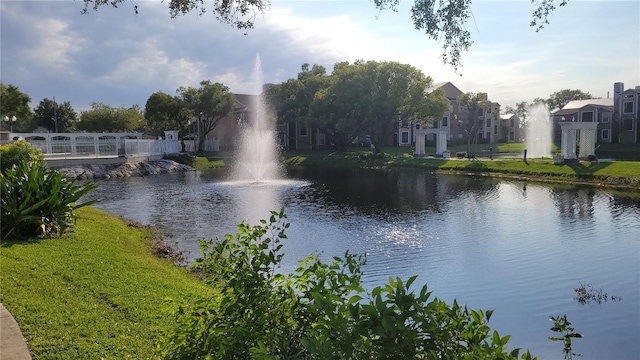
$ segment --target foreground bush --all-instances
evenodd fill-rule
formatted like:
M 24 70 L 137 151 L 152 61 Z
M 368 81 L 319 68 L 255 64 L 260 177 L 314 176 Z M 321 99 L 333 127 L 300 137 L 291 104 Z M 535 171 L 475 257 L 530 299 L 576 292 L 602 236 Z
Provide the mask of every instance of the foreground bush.
M 0 174 L 0 187 L 1 201 L 0 218 L 2 239 L 8 239 L 28 238 L 39 236 L 56 236 L 64 232 L 73 224 L 74 217 L 73 210 L 95 203 L 97 201 L 90 201 L 80 204 L 76 203 L 80 198 L 97 187 L 97 185 L 90 183 L 75 185 L 76 179 L 68 179 L 60 172 L 48 170 L 42 161 L 35 159 L 24 159 L 17 165 L 10 168 Z
M 44 156 L 39 148 L 33 148 L 27 141 L 21 140 L 11 143 L 13 144 L 0 145 L 0 169 L 3 173 L 14 165 L 18 165 L 23 160 L 32 160 L 44 165 Z
M 451 306 L 432 296 L 424 285 L 417 294 L 409 289 L 416 276 L 404 281 L 391 278 L 387 284 L 366 293 L 361 284 L 363 258 L 346 253 L 344 258 L 335 257 L 330 264 L 322 263 L 316 255 L 305 259 L 294 274 L 285 276 L 276 272 L 283 256 L 280 241 L 286 237 L 285 213 L 281 211 L 272 213 L 269 223 L 263 220 L 258 227 L 240 223 L 236 237 L 229 235 L 214 241 L 201 241 L 202 256 L 193 266 L 211 285 L 220 289 L 221 295 L 200 301 L 191 306 L 178 307 L 174 314 L 177 326 L 158 348 L 166 359 L 410 359 L 518 359 L 519 349 L 509 351 L 506 346 L 510 336 L 502 337 L 486 325 L 492 313 L 459 306 L 455 301 Z M 521 359 L 531 359 L 527 351 Z

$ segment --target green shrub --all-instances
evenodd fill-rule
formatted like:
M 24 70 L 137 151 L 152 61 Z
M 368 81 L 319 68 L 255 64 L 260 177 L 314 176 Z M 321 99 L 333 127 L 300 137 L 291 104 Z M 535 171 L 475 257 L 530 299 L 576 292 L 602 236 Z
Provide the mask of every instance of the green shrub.
M 30 160 L 32 159 L 40 163 L 44 164 L 44 156 L 39 148 L 32 148 L 29 142 L 22 140 L 12 142 L 12 144 L 0 145 L 0 168 L 3 173 L 14 165 L 18 165 L 23 160 Z
M 2 239 L 18 239 L 39 236 L 55 236 L 61 234 L 73 224 L 74 217 L 73 213 L 75 209 L 95 203 L 97 201 L 90 201 L 80 204 L 76 203 L 81 197 L 97 187 L 97 185 L 90 183 L 75 185 L 76 179 L 68 179 L 60 172 L 48 170 L 43 163 L 37 159 L 24 159 L 18 165 L 8 169 L 0 175 L 1 213 L 0 211 Z
M 486 325 L 492 313 L 459 306 L 455 300 L 451 306 L 436 298 L 423 286 L 418 293 L 409 290 L 415 276 L 406 281 L 391 278 L 385 285 L 366 293 L 361 284 L 363 258 L 346 253 L 344 258 L 334 257 L 330 264 L 322 263 L 316 255 L 303 260 L 292 275 L 278 274 L 277 269 L 283 256 L 281 240 L 286 238 L 286 216 L 283 210 L 271 213 L 269 224 L 264 219 L 258 227 L 241 223 L 235 236 L 227 235 L 222 239 L 200 242 L 203 255 L 193 266 L 211 285 L 220 289 L 220 296 L 202 300 L 189 307 L 179 307 L 174 311 L 177 327 L 157 348 L 165 359 L 192 359 L 197 358 L 228 359 L 439 359 L 518 359 L 519 349 L 508 352 L 506 345 L 510 336 L 502 337 Z M 531 356 L 527 351 L 521 358 L 530 360 Z

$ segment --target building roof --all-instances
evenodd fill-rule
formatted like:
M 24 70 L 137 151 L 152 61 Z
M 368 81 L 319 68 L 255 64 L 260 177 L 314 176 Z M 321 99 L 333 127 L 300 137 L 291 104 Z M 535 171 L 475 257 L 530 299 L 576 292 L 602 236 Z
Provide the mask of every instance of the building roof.
M 437 89 L 442 88 L 444 88 L 446 96 L 450 99 L 453 100 L 457 99 L 457 96 L 463 92 L 453 84 L 450 82 L 441 82 L 437 83 L 433 83 L 431 87 L 427 88 L 425 92 L 430 93 Z
M 236 102 L 236 106 L 234 107 L 234 111 L 236 112 L 251 111 L 255 111 L 255 103 L 257 100 L 257 95 L 238 94 L 234 94 Z
M 504 114 L 500 116 L 500 119 L 506 120 L 509 119 L 516 117 L 517 117 L 517 115 L 509 113 L 508 114 Z
M 578 109 L 582 108 L 582 107 L 590 105 L 595 106 L 608 106 L 613 107 L 613 98 L 606 98 L 604 99 L 595 99 L 579 100 L 575 100 L 571 101 L 564 106 L 561 110 Z
M 587 106 L 591 106 L 606 109 L 610 111 L 614 110 L 613 98 L 607 98 L 603 99 L 597 99 L 575 100 L 571 101 L 565 105 L 562 109 L 556 111 L 551 115 L 557 116 L 570 115 L 575 113 L 579 110 Z

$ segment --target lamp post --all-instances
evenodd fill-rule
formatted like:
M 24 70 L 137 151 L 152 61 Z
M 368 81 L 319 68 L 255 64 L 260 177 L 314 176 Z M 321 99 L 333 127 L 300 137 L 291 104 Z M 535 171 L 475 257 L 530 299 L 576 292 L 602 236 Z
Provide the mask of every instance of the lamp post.
M 12 130 L 13 125 L 17 120 L 16 116 L 12 116 L 10 119 L 9 116 L 5 115 L 3 119 L 6 122 L 10 124 L 10 132 L 13 132 L 13 128 Z
M 55 117 L 50 119 L 53 121 L 54 121 L 55 127 L 55 133 L 58 133 L 58 125 L 57 120 Z

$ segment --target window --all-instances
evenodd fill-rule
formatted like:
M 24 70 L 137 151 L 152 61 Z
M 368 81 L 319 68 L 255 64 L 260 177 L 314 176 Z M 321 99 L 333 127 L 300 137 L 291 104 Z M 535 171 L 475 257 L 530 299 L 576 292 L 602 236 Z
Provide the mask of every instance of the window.
M 626 118 L 624 119 L 623 120 L 623 130 L 628 131 L 633 131 L 633 119 L 631 118 Z
M 593 117 L 594 113 L 591 111 L 587 112 L 582 112 L 581 115 L 581 122 L 593 122 Z
M 491 128 L 491 121 L 492 123 L 491 119 L 487 119 L 486 124 L 487 124 L 487 128 Z
M 496 125 L 494 125 L 494 135 L 497 135 L 498 133 L 498 126 Z
M 324 146 L 326 144 L 325 139 L 325 134 L 323 133 L 319 133 L 318 136 L 318 142 L 320 146 Z
M 485 139 L 489 139 L 491 138 L 491 134 L 490 132 L 486 132 L 486 134 Z M 479 137 L 482 138 L 482 136 Z
M 303 137 L 309 136 L 308 135 L 308 131 L 307 127 L 301 126 L 299 130 L 299 135 Z
M 609 112 L 606 112 L 602 113 L 602 123 L 608 123 L 610 122 L 610 118 L 611 114 Z
M 625 114 L 629 114 L 633 113 L 633 101 L 625 101 L 623 105 L 623 113 Z
M 511 141 L 515 141 L 515 139 L 514 132 L 510 132 L 509 135 L 509 140 Z
M 515 119 L 511 118 L 513 119 L 510 119 L 510 126 L 511 128 L 515 127 Z
M 601 139 L 604 140 L 609 140 L 609 130 L 607 129 L 603 129 L 601 132 Z
M 402 131 L 401 134 L 401 143 L 404 144 L 408 144 L 409 142 L 409 132 L 407 131 Z
M 447 127 L 448 125 L 448 119 L 447 117 L 443 117 L 442 122 L 442 127 Z
M 461 134 L 458 134 L 458 138 L 460 139 L 463 138 L 463 134 L 459 133 Z

